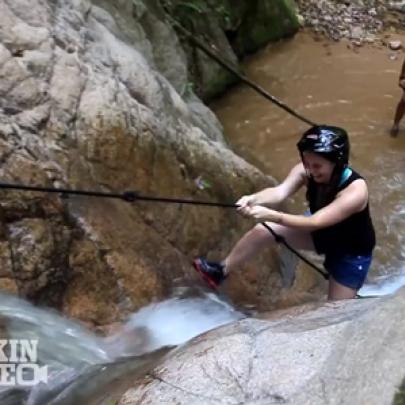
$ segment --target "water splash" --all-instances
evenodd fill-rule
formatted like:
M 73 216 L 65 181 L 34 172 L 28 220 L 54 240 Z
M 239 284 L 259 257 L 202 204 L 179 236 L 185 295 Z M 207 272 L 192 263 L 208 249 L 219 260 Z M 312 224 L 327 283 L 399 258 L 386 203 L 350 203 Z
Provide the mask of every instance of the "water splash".
M 132 376 L 131 383 L 158 362 L 168 350 L 163 348 L 177 346 L 204 332 L 244 317 L 244 315 L 214 294 L 185 288 L 177 292 L 177 296 L 145 307 L 133 314 L 120 331 L 106 338 L 99 337 L 78 324 L 64 317 L 52 310 L 38 308 L 21 299 L 0 292 L 0 312 L 5 327 L 2 331 L 3 337 L 10 339 L 38 339 L 38 365 L 48 365 L 48 384 L 38 384 L 31 389 L 24 387 L 0 388 L 0 403 L 5 404 L 22 403 L 22 398 L 28 405 L 74 403 L 90 404 L 90 399 L 105 393 L 105 387 L 113 381 L 116 386 L 121 378 Z
M 401 272 L 395 275 L 381 276 L 375 279 L 373 283 L 367 283 L 359 290 L 359 294 L 363 296 L 381 296 L 394 294 L 397 291 L 402 287 L 405 286 L 405 265 Z
M 0 312 L 1 316 L 6 322 L 6 333 L 8 338 L 13 339 L 38 339 L 39 343 L 38 348 L 39 351 L 38 356 L 45 364 L 52 365 L 57 365 L 62 364 L 66 366 L 77 368 L 85 364 L 93 364 L 111 361 L 112 359 L 106 350 L 103 340 L 87 330 L 77 323 L 62 316 L 52 309 L 43 309 L 36 307 L 24 300 L 4 293 L 0 293 Z
M 176 346 L 186 342 L 198 335 L 231 322 L 244 318 L 246 316 L 238 311 L 231 305 L 212 293 L 204 293 L 200 296 L 184 298 L 176 297 L 144 307 L 136 313 L 132 315 L 122 330 L 108 339 L 109 351 L 117 356 L 151 351 L 166 346 Z M 143 338 L 139 341 L 140 334 Z M 137 335 L 138 339 L 134 339 Z

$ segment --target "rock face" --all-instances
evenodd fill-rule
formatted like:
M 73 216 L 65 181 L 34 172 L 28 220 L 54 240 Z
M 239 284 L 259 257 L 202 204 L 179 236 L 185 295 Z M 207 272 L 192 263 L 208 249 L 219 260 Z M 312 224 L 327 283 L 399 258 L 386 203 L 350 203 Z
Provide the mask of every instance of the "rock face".
M 165 23 L 158 2 L 89 0 L 58 1 L 21 0 L 0 2 L 0 171 L 2 181 L 23 184 L 117 192 L 136 190 L 144 195 L 191 198 L 232 202 L 241 195 L 273 183 L 272 179 L 264 175 L 232 152 L 225 143 L 220 125 L 212 113 L 191 91 L 186 98 L 181 96 L 189 81 L 185 55 L 171 26 Z M 53 306 L 92 325 L 106 324 L 166 294 L 176 281 L 191 277 L 191 257 L 208 252 L 219 257 L 251 223 L 237 217 L 234 211 L 182 205 L 136 203 L 131 204 L 118 200 L 77 197 L 61 198 L 57 195 L 2 189 L 0 202 L 2 225 L 0 236 L 0 287 L 29 298 L 36 303 Z M 275 286 L 280 285 L 280 276 L 264 267 L 257 275 L 254 270 L 234 278 L 260 301 L 277 298 L 267 293 Z M 275 268 L 275 257 L 267 258 L 268 266 Z M 265 280 L 260 286 L 251 280 Z
M 200 40 L 223 57 L 225 61 L 237 68 L 239 57 L 255 51 L 270 41 L 293 35 L 299 27 L 294 0 L 275 0 L 271 1 L 249 0 L 232 1 L 228 0 L 196 0 L 192 1 L 172 0 L 164 0 L 171 15 L 179 21 Z M 198 94 L 205 99 L 209 99 L 221 93 L 230 84 L 237 81 L 236 77 L 220 67 L 203 53 L 185 41 L 192 82 L 197 88 Z
M 150 405 L 166 403 L 206 405 L 218 403 L 264 405 L 276 403 L 301 404 L 363 404 L 374 405 L 391 404 L 396 390 L 405 374 L 405 352 L 403 344 L 405 337 L 405 325 L 402 321 L 402 315 L 405 308 L 405 288 L 395 296 L 378 299 L 353 300 L 325 305 L 317 309 L 295 314 L 290 313 L 282 319 L 268 320 L 246 319 L 200 336 L 174 352 L 146 378 L 125 394 L 119 405 L 144 404 Z

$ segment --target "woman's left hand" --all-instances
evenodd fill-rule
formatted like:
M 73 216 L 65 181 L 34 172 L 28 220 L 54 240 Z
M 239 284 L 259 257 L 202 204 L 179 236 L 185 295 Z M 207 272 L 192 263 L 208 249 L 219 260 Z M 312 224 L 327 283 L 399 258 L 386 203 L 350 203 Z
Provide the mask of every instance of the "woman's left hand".
M 260 221 L 269 221 L 279 223 L 281 219 L 281 213 L 278 211 L 273 210 L 265 207 L 264 206 L 256 205 L 257 206 L 248 207 L 244 208 L 243 213 L 246 215 L 256 219 Z

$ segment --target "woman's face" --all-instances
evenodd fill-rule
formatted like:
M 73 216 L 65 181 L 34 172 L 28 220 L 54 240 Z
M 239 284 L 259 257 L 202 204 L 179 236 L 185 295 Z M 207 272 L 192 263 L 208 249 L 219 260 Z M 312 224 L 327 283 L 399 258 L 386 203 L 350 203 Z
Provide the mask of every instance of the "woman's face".
M 311 152 L 303 152 L 303 160 L 304 166 L 309 173 L 313 178 L 316 183 L 327 184 L 330 182 L 334 167 L 335 167 L 335 163 L 328 160 L 318 154 Z

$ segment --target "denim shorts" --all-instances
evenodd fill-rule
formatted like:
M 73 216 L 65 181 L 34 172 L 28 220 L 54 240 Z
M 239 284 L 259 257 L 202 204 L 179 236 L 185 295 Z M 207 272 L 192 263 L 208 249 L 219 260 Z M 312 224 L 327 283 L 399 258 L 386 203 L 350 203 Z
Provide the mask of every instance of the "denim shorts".
M 372 254 L 364 255 L 329 255 L 327 254 L 325 259 L 324 266 L 334 280 L 343 285 L 352 289 L 359 290 L 364 283 L 372 260 Z

